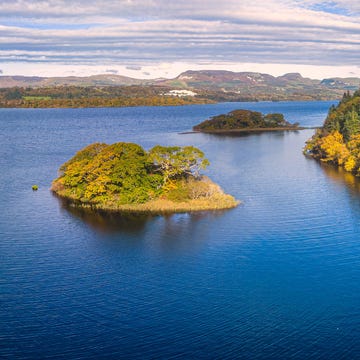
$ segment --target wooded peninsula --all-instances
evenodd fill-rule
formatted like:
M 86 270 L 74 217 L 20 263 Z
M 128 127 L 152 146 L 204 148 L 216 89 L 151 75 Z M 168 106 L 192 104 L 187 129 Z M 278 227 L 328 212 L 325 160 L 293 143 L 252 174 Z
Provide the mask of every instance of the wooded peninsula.
M 329 110 L 328 115 L 323 125 L 307 143 L 303 152 L 325 163 L 328 163 L 343 167 L 347 171 L 352 172 L 355 176 L 360 176 L 360 91 L 358 90 L 351 96 L 349 92 L 345 93 L 338 106 L 332 106 Z
M 184 212 L 227 209 L 235 207 L 240 203 L 235 198 L 223 192 L 221 188 L 207 177 L 199 173 L 210 164 L 202 151 L 192 146 L 178 147 L 166 147 L 158 145 L 147 151 L 137 144 L 120 142 L 110 145 L 99 143 L 94 143 L 77 152 L 75 156 L 61 166 L 59 172 L 59 177 L 53 181 L 51 190 L 60 197 L 70 201 L 75 206 L 115 212 L 160 213 Z

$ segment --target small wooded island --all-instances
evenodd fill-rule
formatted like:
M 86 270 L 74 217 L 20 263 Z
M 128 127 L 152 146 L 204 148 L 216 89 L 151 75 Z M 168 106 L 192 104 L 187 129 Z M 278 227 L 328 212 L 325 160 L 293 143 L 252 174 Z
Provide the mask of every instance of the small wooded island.
M 56 195 L 69 201 L 76 206 L 108 211 L 125 212 L 160 213 L 185 212 L 226 209 L 236 207 L 239 202 L 232 196 L 224 193 L 221 188 L 207 177 L 200 174 L 201 170 L 206 168 L 209 164 L 202 151 L 192 146 L 178 147 L 166 147 L 158 145 L 147 151 L 137 144 L 120 142 L 110 145 L 99 143 L 94 143 L 77 152 L 75 156 L 61 166 L 59 170 L 60 176 L 53 181 L 51 189 Z
M 307 143 L 303 152 L 323 162 L 343 167 L 347 171 L 351 172 L 356 176 L 360 176 L 360 89 L 351 96 L 349 92 L 345 93 L 338 106 L 331 106 L 327 117 L 323 125 Z
M 272 131 L 295 130 L 302 130 L 298 123 L 291 124 L 285 120 L 283 114 L 279 113 L 273 113 L 265 115 L 259 112 L 241 109 L 237 110 L 234 110 L 228 113 L 215 116 L 193 127 L 193 130 L 202 132 L 211 133 L 243 132 L 254 131 L 252 132 L 261 131 Z

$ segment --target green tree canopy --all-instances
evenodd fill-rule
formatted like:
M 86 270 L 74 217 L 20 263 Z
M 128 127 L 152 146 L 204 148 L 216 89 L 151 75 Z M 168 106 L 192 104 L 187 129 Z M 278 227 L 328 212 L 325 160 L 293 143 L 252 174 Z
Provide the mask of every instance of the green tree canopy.
M 329 162 L 344 167 L 345 171 L 350 171 L 357 176 L 360 176 L 360 98 L 360 91 L 358 90 L 351 96 L 349 92 L 345 93 L 342 99 L 337 106 L 331 106 L 327 117 L 322 128 L 318 130 L 314 136 L 308 141 L 305 149 L 306 153 L 324 162 Z
M 168 179 L 186 175 L 190 175 L 198 177 L 201 169 L 205 169 L 209 164 L 209 161 L 204 157 L 204 153 L 198 149 L 192 146 L 180 147 L 177 146 L 173 147 L 166 147 L 158 145 L 150 150 L 149 157 L 150 161 L 154 164 L 155 168 L 153 169 L 162 173 L 164 178 L 164 183 L 168 182 Z
M 197 178 L 201 169 L 205 169 L 209 163 L 203 152 L 193 146 L 179 147 L 166 147 L 158 145 L 148 152 L 138 145 L 131 143 L 120 142 L 110 145 L 96 143 L 88 146 L 76 153 L 74 157 L 60 167 L 60 177 L 53 182 L 53 189 L 56 193 L 72 199 L 87 203 L 105 203 L 112 201 L 122 204 L 142 203 L 157 197 L 165 190 L 164 186 L 169 179 L 185 179 L 189 177 Z
M 344 124 L 343 133 L 346 141 L 350 140 L 351 136 L 354 135 L 358 134 L 360 131 L 360 120 L 359 115 L 355 110 L 353 107 L 352 110 L 346 113 L 344 119 L 345 119 Z
M 226 130 L 264 128 L 287 127 L 295 127 L 298 125 L 291 124 L 285 120 L 283 114 L 279 113 L 273 113 L 265 115 L 260 112 L 242 109 L 237 109 L 225 114 L 218 115 L 204 121 L 192 128 L 195 130 Z

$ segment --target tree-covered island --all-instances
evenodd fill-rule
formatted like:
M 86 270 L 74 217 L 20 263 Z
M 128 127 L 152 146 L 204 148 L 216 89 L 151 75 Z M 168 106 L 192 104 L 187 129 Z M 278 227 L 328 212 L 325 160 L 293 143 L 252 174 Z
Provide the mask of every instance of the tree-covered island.
M 265 115 L 259 112 L 241 109 L 238 110 L 234 110 L 226 114 L 217 115 L 194 126 L 192 130 L 197 131 L 210 133 L 233 132 L 262 131 L 298 130 L 302 129 L 297 122 L 293 124 L 286 121 L 282 113 L 273 113 Z
M 323 162 L 343 167 L 347 171 L 352 172 L 355 176 L 360 176 L 360 89 L 351 96 L 347 91 L 344 95 L 338 106 L 331 106 L 322 128 L 318 129 L 312 138 L 308 140 L 304 150 L 305 154 L 309 155 Z
M 61 166 L 59 170 L 59 177 L 53 181 L 51 189 L 56 195 L 69 201 L 77 206 L 109 211 L 125 212 L 168 213 L 224 209 L 236 207 L 239 202 L 230 195 L 224 193 L 221 188 L 207 177 L 200 174 L 201 170 L 206 168 L 209 164 L 202 151 L 192 146 L 178 147 L 166 147 L 158 145 L 147 151 L 137 144 L 120 142 L 110 145 L 99 143 L 94 143 L 77 152 L 75 156 Z

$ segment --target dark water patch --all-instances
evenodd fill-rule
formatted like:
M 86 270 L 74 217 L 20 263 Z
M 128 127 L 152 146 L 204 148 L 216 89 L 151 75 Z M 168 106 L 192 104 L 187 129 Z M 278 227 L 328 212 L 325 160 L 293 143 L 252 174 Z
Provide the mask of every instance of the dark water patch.
M 121 214 L 112 212 L 107 212 L 89 208 L 85 208 L 75 205 L 68 201 L 59 198 L 62 210 L 66 211 L 76 218 L 80 219 L 87 224 L 93 229 L 101 233 L 114 233 L 118 232 L 131 233 L 141 233 L 146 226 L 146 223 L 153 217 L 150 215 L 135 213 L 125 213 Z
M 180 230 L 176 228 L 177 220 L 173 219 L 187 219 L 187 222 L 196 222 L 202 219 L 216 218 L 217 217 L 222 216 L 230 210 L 204 211 L 198 211 L 178 214 L 166 212 L 158 214 L 153 214 L 149 213 L 124 211 L 119 212 L 113 211 L 109 211 L 77 205 L 72 202 L 54 195 L 58 199 L 61 209 L 62 210 L 68 212 L 72 216 L 82 221 L 98 232 L 103 234 L 122 233 L 120 232 L 137 234 L 143 232 L 145 229 L 147 224 L 159 217 L 165 219 L 165 226 L 176 234 Z

